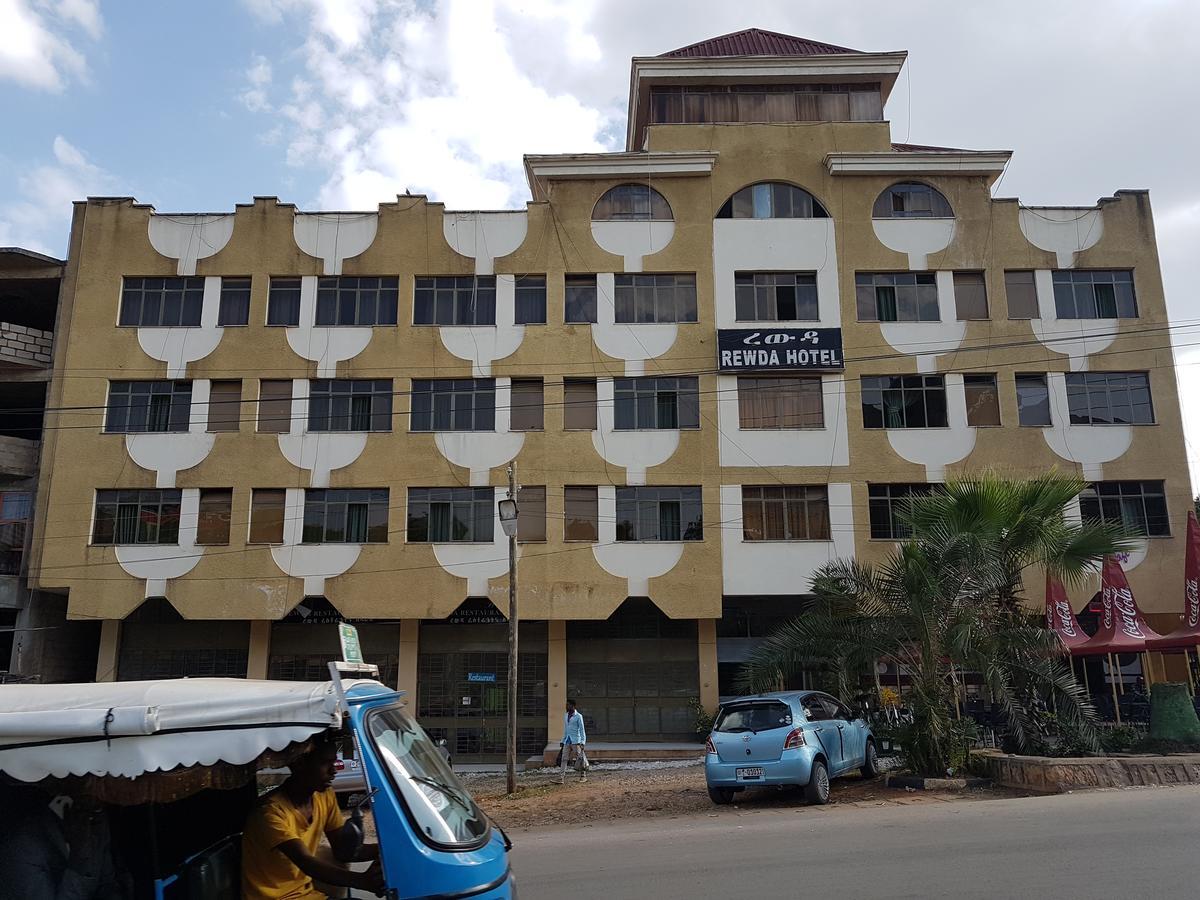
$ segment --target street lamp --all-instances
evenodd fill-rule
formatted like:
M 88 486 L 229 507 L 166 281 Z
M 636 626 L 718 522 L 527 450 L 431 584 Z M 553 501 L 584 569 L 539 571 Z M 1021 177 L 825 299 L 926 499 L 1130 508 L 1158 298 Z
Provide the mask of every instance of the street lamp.
M 498 501 L 498 513 L 502 529 L 508 540 L 509 578 L 508 693 L 508 717 L 506 760 L 507 794 L 514 794 L 516 789 L 516 746 L 518 691 L 518 667 L 517 663 L 518 645 L 517 584 L 516 559 L 516 541 L 518 525 L 518 508 L 516 500 L 515 468 L 511 463 L 507 470 L 509 485 L 507 498 Z

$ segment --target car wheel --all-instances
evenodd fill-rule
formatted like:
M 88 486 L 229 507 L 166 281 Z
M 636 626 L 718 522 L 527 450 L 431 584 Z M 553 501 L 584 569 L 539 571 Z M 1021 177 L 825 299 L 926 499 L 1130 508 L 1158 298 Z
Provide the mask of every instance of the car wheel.
M 733 788 L 709 787 L 708 792 L 710 798 L 713 803 L 717 805 L 726 805 L 732 802 L 735 792 Z
M 861 774 L 864 779 L 873 779 L 879 774 L 877 750 L 873 740 L 867 740 L 864 763 L 860 770 Z
M 830 780 L 827 768 L 824 762 L 816 759 L 812 764 L 809 781 L 804 790 L 807 802 L 812 805 L 823 805 L 829 802 L 830 796 Z

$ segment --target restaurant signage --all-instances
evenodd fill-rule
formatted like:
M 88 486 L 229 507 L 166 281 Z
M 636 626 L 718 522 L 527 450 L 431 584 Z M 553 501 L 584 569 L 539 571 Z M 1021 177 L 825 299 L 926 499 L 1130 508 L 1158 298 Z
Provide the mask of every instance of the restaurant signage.
M 767 328 L 763 329 L 718 329 L 718 371 L 724 372 L 823 370 L 844 370 L 841 328 L 796 329 L 792 328 Z

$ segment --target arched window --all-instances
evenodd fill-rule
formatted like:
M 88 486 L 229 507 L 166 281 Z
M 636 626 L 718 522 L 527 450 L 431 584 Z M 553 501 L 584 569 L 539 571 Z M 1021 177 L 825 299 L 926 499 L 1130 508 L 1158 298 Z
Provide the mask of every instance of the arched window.
M 916 182 L 907 182 L 893 185 L 882 192 L 875 202 L 873 210 L 873 218 L 953 218 L 954 214 L 946 198 L 937 190 L 925 184 Z
M 774 182 L 764 182 L 745 187 L 733 194 L 718 212 L 716 218 L 752 219 L 785 218 L 825 218 L 830 217 L 824 207 L 807 191 L 789 184 Z
M 593 211 L 592 220 L 597 221 L 672 221 L 673 217 L 669 204 L 661 194 L 648 185 L 640 184 L 623 184 L 615 187 L 606 192 L 597 203 Z

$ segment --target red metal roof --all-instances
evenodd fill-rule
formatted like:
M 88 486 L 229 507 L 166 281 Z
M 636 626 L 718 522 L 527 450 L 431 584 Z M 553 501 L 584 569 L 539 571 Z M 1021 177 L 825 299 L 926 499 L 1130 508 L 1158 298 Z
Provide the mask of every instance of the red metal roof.
M 862 53 L 860 51 L 803 38 L 755 28 L 750 28 L 705 40 L 661 54 L 659 58 L 684 57 L 775 56 L 805 56 L 852 53 Z

